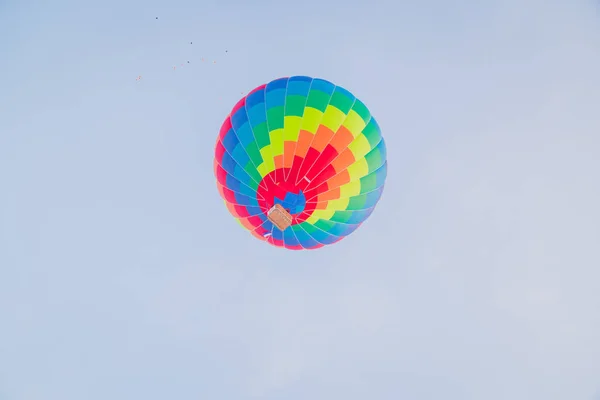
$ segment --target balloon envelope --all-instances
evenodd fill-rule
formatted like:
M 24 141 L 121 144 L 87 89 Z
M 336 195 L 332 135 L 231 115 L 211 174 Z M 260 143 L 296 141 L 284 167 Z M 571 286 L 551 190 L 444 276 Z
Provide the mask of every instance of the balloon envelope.
M 387 172 L 386 148 L 379 126 L 365 105 L 346 89 L 325 80 L 303 76 L 293 76 L 274 80 L 253 90 L 236 104 L 222 125 L 215 149 L 214 168 L 218 189 L 228 209 L 238 222 L 256 237 L 273 245 L 296 250 L 317 248 L 337 242 L 357 229 L 373 211 L 382 194 Z

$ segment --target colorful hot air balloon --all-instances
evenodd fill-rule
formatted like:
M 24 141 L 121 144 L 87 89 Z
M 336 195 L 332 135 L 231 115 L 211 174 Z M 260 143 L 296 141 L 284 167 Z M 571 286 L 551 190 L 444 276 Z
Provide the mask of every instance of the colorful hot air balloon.
M 317 248 L 337 242 L 357 229 L 373 211 L 383 191 L 387 170 L 386 147 L 378 125 L 365 105 L 347 90 L 323 79 L 296 76 L 278 79 L 256 88 L 238 102 L 222 125 L 216 144 L 214 166 L 218 189 L 232 215 L 256 237 L 276 246 L 296 250 Z

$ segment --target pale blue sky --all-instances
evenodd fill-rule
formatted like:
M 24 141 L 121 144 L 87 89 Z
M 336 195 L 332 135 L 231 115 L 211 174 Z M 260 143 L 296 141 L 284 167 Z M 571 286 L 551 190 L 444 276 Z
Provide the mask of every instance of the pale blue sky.
M 594 1 L 527 0 L 342 2 L 338 1 L 98 1 L 3 1 L 0 6 L 0 400 L 255 400 L 440 400 L 590 400 L 600 392 L 600 63 L 600 19 Z M 277 77 L 299 74 L 322 77 L 350 89 L 369 106 L 381 125 L 388 146 L 389 170 L 386 189 L 377 210 L 358 231 L 335 246 L 312 252 L 284 251 L 262 244 L 237 226 L 218 197 L 212 171 L 213 146 L 220 124 L 241 93 Z M 217 64 L 200 64 L 201 57 L 217 60 Z M 173 72 L 173 64 L 191 63 Z

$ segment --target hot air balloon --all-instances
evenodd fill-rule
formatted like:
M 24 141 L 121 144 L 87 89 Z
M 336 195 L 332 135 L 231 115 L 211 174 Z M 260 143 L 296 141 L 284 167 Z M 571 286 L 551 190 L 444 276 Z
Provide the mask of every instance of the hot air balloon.
M 357 229 L 372 213 L 382 194 L 387 173 L 386 148 L 379 126 L 366 106 L 349 91 L 326 80 L 303 76 L 275 79 L 251 91 L 236 104 L 223 123 L 216 142 L 214 168 L 218 190 L 228 209 L 241 225 L 258 238 L 275 246 L 296 250 L 319 248 L 339 241 Z

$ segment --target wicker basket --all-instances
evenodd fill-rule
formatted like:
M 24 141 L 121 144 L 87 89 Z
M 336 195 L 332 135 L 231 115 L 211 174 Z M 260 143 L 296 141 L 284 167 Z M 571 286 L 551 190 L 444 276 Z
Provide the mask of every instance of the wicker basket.
M 286 211 L 280 204 L 276 204 L 268 211 L 267 216 L 270 221 L 279 229 L 282 231 L 289 227 L 292 223 L 292 218 L 291 214 Z

